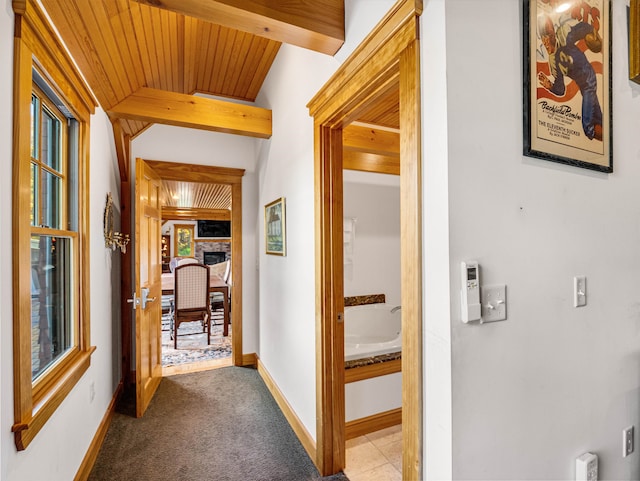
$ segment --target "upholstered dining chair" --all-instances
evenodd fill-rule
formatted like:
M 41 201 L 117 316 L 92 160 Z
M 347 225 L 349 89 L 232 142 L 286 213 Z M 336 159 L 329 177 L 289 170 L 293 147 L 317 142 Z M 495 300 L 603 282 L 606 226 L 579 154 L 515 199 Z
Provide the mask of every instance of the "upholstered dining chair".
M 189 263 L 176 267 L 174 274 L 174 306 L 172 318 L 172 327 L 171 331 L 174 341 L 174 348 L 177 349 L 177 339 L 179 326 L 182 322 L 200 320 L 203 328 L 203 332 L 207 332 L 207 344 L 210 344 L 211 330 L 211 314 L 209 296 L 209 268 L 203 264 Z
M 224 308 L 224 303 L 223 294 L 219 292 L 213 292 L 210 294 L 211 298 L 211 310 L 214 311 L 219 310 Z M 226 266 L 225 271 L 222 277 L 225 283 L 229 285 L 229 297 L 228 301 L 230 310 L 230 303 L 231 291 L 230 287 L 231 273 L 231 261 L 226 261 Z
M 183 257 L 185 258 L 180 258 L 177 263 L 177 266 L 180 266 L 188 264 L 196 264 L 200 263 L 196 258 L 192 257 Z

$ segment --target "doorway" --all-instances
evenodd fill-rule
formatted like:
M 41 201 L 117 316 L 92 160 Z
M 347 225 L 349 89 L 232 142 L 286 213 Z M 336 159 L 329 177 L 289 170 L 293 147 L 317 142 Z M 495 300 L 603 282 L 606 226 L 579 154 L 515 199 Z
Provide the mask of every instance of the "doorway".
M 231 265 L 232 284 L 230 310 L 234 313 L 231 317 L 232 345 L 231 364 L 237 366 L 256 364 L 251 356 L 244 357 L 242 343 L 242 178 L 244 174 L 244 169 L 225 168 L 155 161 L 144 161 L 162 180 L 169 180 L 230 185 L 231 191 L 231 236 L 233 240 L 231 248 L 231 255 L 234 260 Z M 136 374 L 131 368 L 131 362 L 138 340 L 131 337 L 132 329 L 131 307 L 125 300 L 131 291 L 130 279 L 131 265 L 135 263 L 131 252 L 127 252 L 123 258 L 123 306 L 122 325 L 123 379 L 128 380 L 127 385 L 135 384 Z M 124 200 L 123 204 L 127 207 L 131 205 L 131 199 L 127 198 L 131 193 L 129 182 L 122 181 L 122 190 Z M 183 220 L 189 218 L 169 209 L 163 209 L 162 217 L 173 216 Z M 131 217 L 131 209 L 126 207 L 123 211 L 123 223 L 128 222 Z M 156 244 L 160 246 L 161 240 Z
M 232 349 L 231 364 L 237 366 L 244 365 L 242 353 L 242 178 L 244 174 L 244 169 L 223 168 L 199 165 L 174 163 L 157 161 L 146 161 L 158 174 L 163 181 L 176 181 L 228 185 L 231 189 L 231 260 L 231 276 L 233 283 L 231 290 L 231 312 Z M 181 213 L 179 208 L 173 209 L 163 209 L 162 219 L 195 220 L 195 216 L 203 220 L 207 217 L 216 217 L 215 212 L 202 210 L 195 214 L 186 210 Z
M 403 480 L 422 480 L 422 330 L 421 205 L 420 86 L 418 18 L 422 11 L 422 2 L 407 0 L 398 2 L 313 99 L 309 104 L 310 115 L 314 116 L 316 217 L 316 263 L 318 270 L 316 285 L 317 358 L 317 416 L 316 463 L 323 476 L 336 473 L 345 467 L 344 359 L 343 214 L 342 174 L 345 158 L 343 154 L 343 130 L 358 119 L 376 99 L 383 97 L 397 87 L 399 100 L 401 224 L 402 371 L 402 422 Z

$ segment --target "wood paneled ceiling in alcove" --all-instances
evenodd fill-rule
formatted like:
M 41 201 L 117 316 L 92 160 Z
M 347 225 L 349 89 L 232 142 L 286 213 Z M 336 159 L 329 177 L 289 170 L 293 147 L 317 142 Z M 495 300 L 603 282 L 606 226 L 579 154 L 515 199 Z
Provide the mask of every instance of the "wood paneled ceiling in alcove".
M 218 184 L 187 182 L 171 180 L 164 180 L 161 195 L 161 200 L 163 207 L 178 208 L 192 208 L 197 205 L 197 208 L 213 210 L 231 210 L 231 186 Z

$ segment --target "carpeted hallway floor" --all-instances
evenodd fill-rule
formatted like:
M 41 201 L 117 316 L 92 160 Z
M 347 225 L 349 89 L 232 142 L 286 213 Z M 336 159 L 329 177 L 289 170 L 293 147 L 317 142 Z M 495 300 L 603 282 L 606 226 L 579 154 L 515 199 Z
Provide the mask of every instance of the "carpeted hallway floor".
M 228 367 L 215 370 L 163 378 L 157 392 L 144 417 L 138 419 L 116 412 L 89 479 L 91 481 L 192 481 L 196 480 L 235 481 L 297 481 L 316 480 L 349 481 L 343 474 L 324 478 L 320 476 L 255 369 Z

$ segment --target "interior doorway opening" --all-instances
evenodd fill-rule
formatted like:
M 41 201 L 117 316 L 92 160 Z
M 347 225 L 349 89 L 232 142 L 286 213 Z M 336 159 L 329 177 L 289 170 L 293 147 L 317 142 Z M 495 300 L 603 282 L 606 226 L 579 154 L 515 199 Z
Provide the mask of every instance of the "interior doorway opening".
M 316 286 L 317 312 L 317 440 L 316 463 L 323 476 L 335 473 L 345 468 L 345 385 L 344 340 L 343 169 L 350 159 L 344 143 L 349 125 L 358 120 L 376 100 L 391 94 L 396 88 L 398 93 L 400 146 L 399 158 L 401 209 L 402 388 L 402 479 L 422 479 L 422 336 L 421 205 L 420 86 L 418 16 L 422 13 L 422 2 L 399 1 L 313 99 L 309 104 L 315 127 L 316 261 L 318 272 Z

